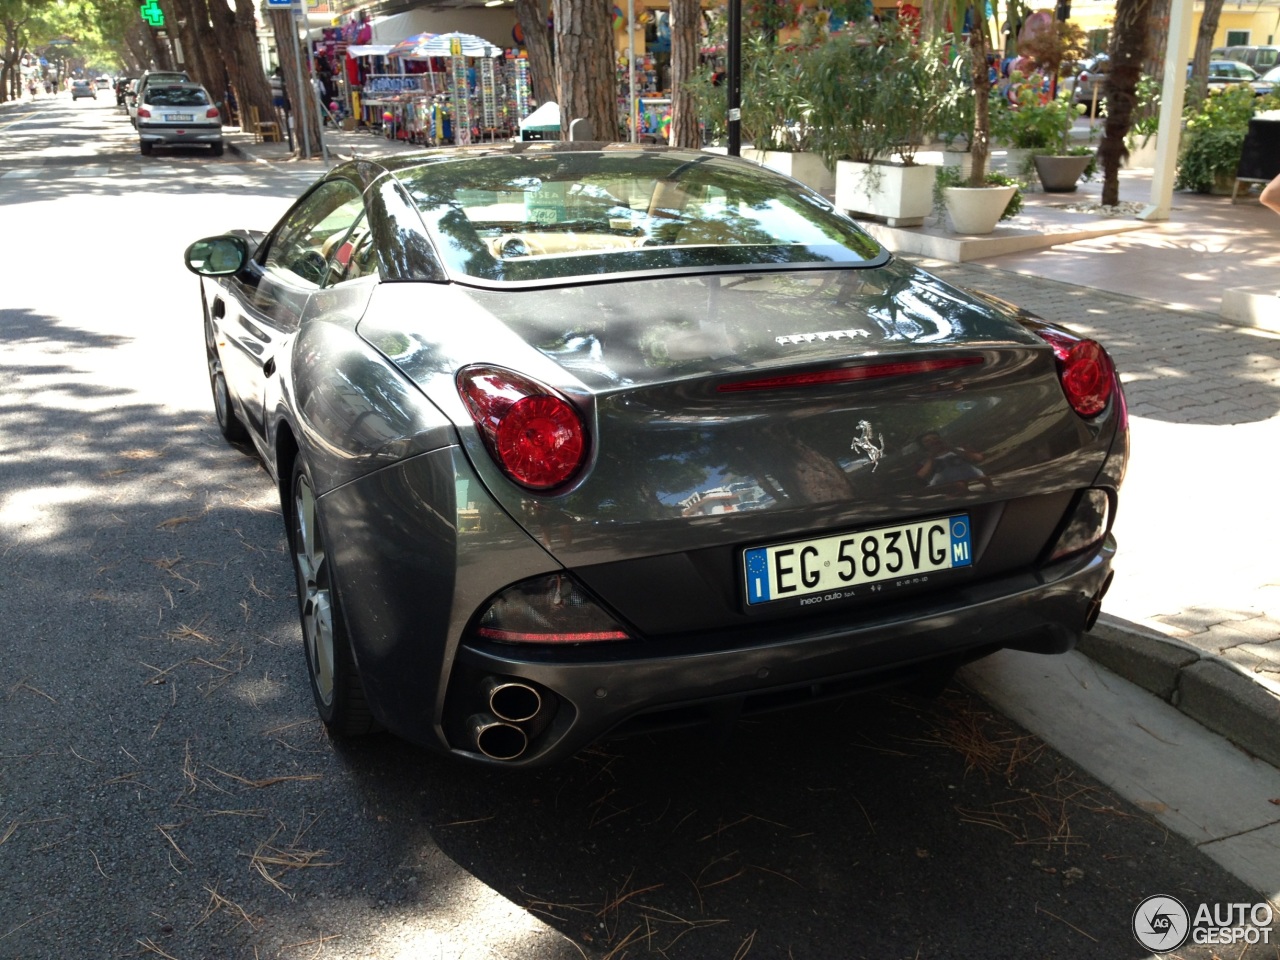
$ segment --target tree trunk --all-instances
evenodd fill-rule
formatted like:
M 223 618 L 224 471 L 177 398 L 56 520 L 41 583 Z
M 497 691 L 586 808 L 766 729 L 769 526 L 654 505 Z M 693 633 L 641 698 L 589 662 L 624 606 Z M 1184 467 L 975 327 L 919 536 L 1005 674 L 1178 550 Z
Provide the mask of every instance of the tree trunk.
M 670 146 L 701 148 L 701 135 L 696 102 L 692 88 L 688 82 L 698 68 L 702 14 L 700 0 L 671 0 L 670 10 L 671 24 L 671 66 L 672 118 L 669 131 Z
M 1110 52 L 1110 69 L 1107 85 L 1107 114 L 1098 153 L 1103 169 L 1102 204 L 1115 206 L 1119 201 L 1119 167 L 1127 152 L 1124 140 L 1132 126 L 1137 99 L 1136 90 L 1147 55 L 1150 36 L 1148 29 L 1153 0 L 1117 0 L 1114 29 Z
M 969 37 L 974 97 L 973 133 L 970 145 L 971 163 L 970 187 L 985 186 L 986 170 L 989 152 L 990 126 L 990 114 L 989 109 L 991 85 L 986 58 L 988 46 L 983 22 L 976 18 Z
M 527 50 L 534 98 L 540 104 L 559 101 L 555 63 L 546 21 L 546 9 L 542 0 L 515 0 L 515 10 L 524 38 L 524 43 Z
M 1208 94 L 1208 67 L 1214 40 L 1223 6 L 1223 0 L 1205 0 L 1194 53 L 1191 74 L 1185 93 L 1185 103 L 1193 108 L 1199 105 Z
M 171 71 L 175 69 L 171 52 L 171 43 L 166 40 L 162 41 L 157 35 L 155 28 L 147 27 L 144 32 L 150 56 L 148 67 L 165 71 Z
M 297 31 L 292 10 L 271 10 L 271 18 L 276 40 L 281 69 L 292 111 L 295 145 L 300 156 L 317 158 L 321 157 L 319 121 L 315 105 L 315 95 L 310 83 L 310 75 L 305 57 L 301 63 L 301 88 L 299 84 L 299 64 L 295 42 Z
M 144 25 L 140 19 L 130 21 L 124 33 L 126 72 L 131 77 L 139 76 L 145 66 L 149 56 L 148 48 L 143 38 Z
M 221 60 L 225 65 L 234 95 L 240 123 L 242 127 L 249 107 L 256 107 L 260 118 L 267 121 L 274 117 L 271 88 L 262 67 L 258 51 L 258 37 L 253 5 L 249 0 L 238 0 L 235 11 L 219 0 L 207 5 L 212 23 L 212 28 L 221 45 Z
M 194 14 L 188 0 L 159 0 L 165 19 L 166 29 L 170 36 L 176 36 L 180 42 L 181 62 L 176 66 L 186 72 L 191 79 L 212 90 L 211 81 L 201 46 L 196 37 L 194 22 Z
M 1150 35 L 1149 51 L 1144 68 L 1144 73 L 1160 82 L 1163 81 L 1165 55 L 1167 46 L 1171 9 L 1171 0 L 1152 0 L 1148 23 Z
M 212 25 L 210 8 L 206 0 L 187 0 L 191 15 L 191 25 L 195 40 L 202 52 L 203 67 L 206 73 L 204 83 L 214 100 L 222 102 L 225 123 L 230 112 L 227 102 L 234 35 L 220 32 Z
M 562 138 L 567 139 L 572 119 L 585 118 L 592 124 L 593 139 L 607 141 L 618 140 L 617 78 L 615 73 L 611 14 L 609 0 L 553 0 Z

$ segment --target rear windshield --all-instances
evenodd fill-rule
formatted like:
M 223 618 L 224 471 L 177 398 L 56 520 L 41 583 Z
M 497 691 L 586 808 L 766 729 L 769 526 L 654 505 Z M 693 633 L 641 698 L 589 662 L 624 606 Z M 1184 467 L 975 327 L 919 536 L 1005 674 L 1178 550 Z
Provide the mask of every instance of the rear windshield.
M 157 86 L 150 83 L 147 88 L 146 101 L 152 105 L 165 106 L 202 106 L 209 104 L 209 100 L 203 89 L 192 87 L 166 86 Z
M 885 256 L 876 242 L 836 212 L 820 197 L 790 180 L 748 162 L 692 152 L 652 153 L 622 151 L 566 152 L 535 155 L 488 155 L 434 160 L 397 173 L 417 205 L 451 275 L 497 283 L 555 281 L 568 278 L 669 270 L 772 266 L 864 264 Z

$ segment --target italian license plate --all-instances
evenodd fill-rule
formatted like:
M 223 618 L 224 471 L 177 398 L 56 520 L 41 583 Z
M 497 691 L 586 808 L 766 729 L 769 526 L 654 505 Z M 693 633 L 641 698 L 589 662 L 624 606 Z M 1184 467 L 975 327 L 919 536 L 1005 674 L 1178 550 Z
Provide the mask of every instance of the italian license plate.
M 182 114 L 172 114 L 166 115 L 166 120 L 169 122 L 189 122 L 194 119 L 194 115 L 189 113 L 184 113 Z
M 744 552 L 746 602 L 751 605 L 823 594 L 826 600 L 852 595 L 855 587 L 972 565 L 969 516 L 957 515 L 930 520 L 750 549 Z

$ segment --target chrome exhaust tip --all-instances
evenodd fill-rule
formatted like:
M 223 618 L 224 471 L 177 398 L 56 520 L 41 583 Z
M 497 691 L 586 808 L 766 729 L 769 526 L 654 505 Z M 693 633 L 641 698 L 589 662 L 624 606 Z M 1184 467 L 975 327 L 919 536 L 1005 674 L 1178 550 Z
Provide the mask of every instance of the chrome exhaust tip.
M 511 723 L 503 721 L 492 715 L 482 713 L 471 716 L 468 721 L 468 726 L 471 742 L 480 753 L 493 760 L 508 761 L 518 759 L 528 748 L 528 738 L 523 730 Z
M 481 683 L 481 693 L 490 711 L 496 718 L 511 723 L 524 723 L 532 720 L 541 712 L 543 705 L 542 697 L 538 690 L 527 683 L 512 679 L 489 677 Z

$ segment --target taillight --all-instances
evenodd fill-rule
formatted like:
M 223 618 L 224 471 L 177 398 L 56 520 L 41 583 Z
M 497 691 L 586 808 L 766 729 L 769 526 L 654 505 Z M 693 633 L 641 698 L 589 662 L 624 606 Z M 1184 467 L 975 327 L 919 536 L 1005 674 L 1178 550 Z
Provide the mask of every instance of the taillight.
M 1092 417 L 1101 413 L 1106 407 L 1114 389 L 1115 377 L 1114 367 L 1105 350 L 1095 340 L 1079 338 L 1060 330 L 1040 329 L 1038 334 L 1052 346 L 1057 362 L 1058 376 L 1069 404 L 1081 417 Z
M 585 426 L 576 408 L 549 388 L 513 372 L 495 367 L 468 367 L 459 372 L 457 382 L 460 395 L 480 430 L 489 452 L 507 475 L 518 484 L 532 490 L 548 490 L 563 485 L 577 475 L 586 460 L 587 438 Z
M 219 110 L 215 107 L 210 107 L 206 113 L 206 118 L 211 119 L 216 119 L 219 115 Z
M 1079 75 L 1078 82 L 1081 84 L 1087 83 L 1089 79 L 1089 75 L 1087 72 L 1083 72 Z
M 138 118 L 151 118 L 151 112 L 145 108 L 140 106 L 137 111 Z
M 552 574 L 515 584 L 500 592 L 487 606 L 476 624 L 476 632 L 483 638 L 510 643 L 583 643 L 626 640 L 631 637 L 615 620 L 579 588 L 572 578 L 564 574 Z

